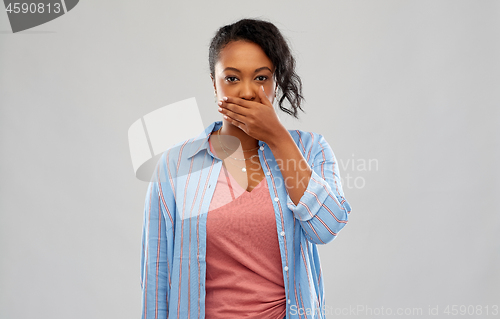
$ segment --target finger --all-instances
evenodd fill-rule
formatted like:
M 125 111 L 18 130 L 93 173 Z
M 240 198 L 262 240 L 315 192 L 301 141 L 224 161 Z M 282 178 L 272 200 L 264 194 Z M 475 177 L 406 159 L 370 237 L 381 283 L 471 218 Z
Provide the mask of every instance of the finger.
M 272 107 L 272 102 L 271 104 L 270 100 L 265 92 L 263 85 L 262 84 L 259 90 L 259 96 L 261 100 L 262 104 Z
M 245 123 L 239 121 L 226 115 L 223 115 L 224 119 L 233 125 L 238 127 L 243 130 L 244 126 L 245 128 Z
M 235 104 L 247 109 L 252 107 L 255 106 L 255 102 L 250 101 L 235 97 L 226 96 L 222 98 L 224 102 L 229 103 Z
M 237 113 L 227 108 L 222 108 L 218 111 L 226 117 L 224 118 L 228 117 L 232 119 L 236 120 L 239 122 L 245 123 L 245 121 L 246 117 L 244 115 L 240 114 Z
M 248 113 L 249 109 L 237 104 L 225 102 L 224 101 L 221 105 L 222 108 L 233 112 L 241 115 L 246 116 Z

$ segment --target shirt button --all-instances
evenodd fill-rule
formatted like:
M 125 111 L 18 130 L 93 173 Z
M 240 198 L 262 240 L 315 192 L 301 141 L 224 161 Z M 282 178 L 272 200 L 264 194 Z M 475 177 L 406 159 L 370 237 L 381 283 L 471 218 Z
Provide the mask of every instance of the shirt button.
M 278 202 L 279 200 L 278 196 L 277 198 L 276 196 L 274 199 L 275 202 Z
M 288 271 L 288 267 L 286 265 L 284 268 L 285 271 Z
M 272 174 L 268 171 L 267 173 L 266 171 L 266 175 L 268 175 L 268 176 Z
M 285 236 L 285 232 L 283 231 L 281 231 L 280 234 L 281 236 Z
M 292 303 L 291 302 L 290 298 L 289 300 L 288 298 L 288 304 Z
M 264 145 L 260 146 L 260 150 L 263 151 L 264 150 L 264 146 L 262 146 Z

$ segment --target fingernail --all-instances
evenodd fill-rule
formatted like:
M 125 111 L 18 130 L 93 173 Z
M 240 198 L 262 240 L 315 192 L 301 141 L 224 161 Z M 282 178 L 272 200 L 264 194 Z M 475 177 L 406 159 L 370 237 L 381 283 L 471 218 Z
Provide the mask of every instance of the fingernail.
M 227 101 L 228 98 L 225 96 L 223 98 L 224 101 Z

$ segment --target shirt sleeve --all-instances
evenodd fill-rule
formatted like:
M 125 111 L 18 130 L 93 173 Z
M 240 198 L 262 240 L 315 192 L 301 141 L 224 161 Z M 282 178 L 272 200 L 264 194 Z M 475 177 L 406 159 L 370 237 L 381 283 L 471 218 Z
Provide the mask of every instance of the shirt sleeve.
M 345 198 L 342 188 L 337 161 L 335 156 L 330 146 L 326 141 L 323 136 L 319 135 L 318 142 L 312 146 L 316 153 L 311 166 L 312 173 L 306 189 L 303 195 L 296 206 L 287 193 L 287 205 L 294 215 L 299 221 L 307 239 L 313 243 L 318 244 L 325 244 L 333 240 L 341 229 L 347 224 L 349 215 L 351 211 L 351 206 Z
M 171 258 L 169 258 L 173 250 L 175 207 L 175 201 L 169 179 L 166 173 L 165 156 L 162 156 L 157 165 L 154 173 L 148 187 L 144 207 L 144 215 L 142 233 L 141 278 L 142 302 L 142 319 L 157 318 L 167 318 L 168 312 L 168 303 L 170 292 L 170 284 Z

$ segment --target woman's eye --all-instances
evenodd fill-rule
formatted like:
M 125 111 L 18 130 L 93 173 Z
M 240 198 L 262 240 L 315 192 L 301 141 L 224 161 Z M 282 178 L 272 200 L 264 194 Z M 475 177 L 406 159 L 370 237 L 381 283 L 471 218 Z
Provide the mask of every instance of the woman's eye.
M 232 76 L 227 76 L 225 79 L 227 80 L 225 81 L 232 82 L 236 81 L 236 77 Z M 233 79 L 235 80 L 230 80 Z
M 265 76 L 259 76 L 256 78 L 261 80 L 259 81 L 264 81 L 269 77 Z

